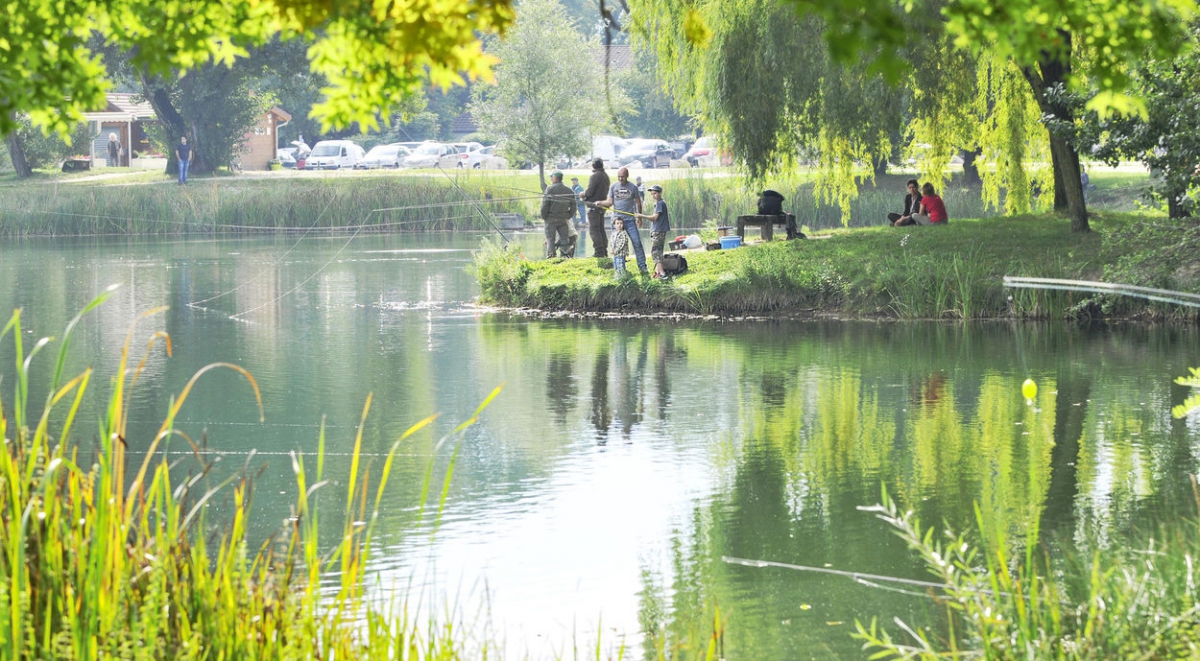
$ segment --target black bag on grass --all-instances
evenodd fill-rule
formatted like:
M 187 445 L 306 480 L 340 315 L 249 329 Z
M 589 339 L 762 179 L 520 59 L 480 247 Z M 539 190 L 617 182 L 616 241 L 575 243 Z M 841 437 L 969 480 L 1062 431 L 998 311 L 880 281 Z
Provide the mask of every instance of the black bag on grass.
M 684 256 L 674 253 L 663 254 L 662 263 L 663 270 L 666 275 L 679 275 L 687 272 L 688 268 L 687 260 Z
M 782 204 L 785 198 L 779 193 L 773 190 L 764 190 L 758 200 L 758 215 L 783 215 Z

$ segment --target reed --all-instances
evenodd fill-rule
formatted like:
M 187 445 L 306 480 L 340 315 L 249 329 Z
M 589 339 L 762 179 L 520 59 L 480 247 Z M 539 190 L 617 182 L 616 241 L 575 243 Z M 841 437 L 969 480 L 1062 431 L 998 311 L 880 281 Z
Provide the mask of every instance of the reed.
M 489 190 L 485 179 L 457 180 L 433 177 L 394 177 L 348 176 L 344 178 L 267 179 L 229 177 L 201 179 L 182 187 L 161 182 L 87 186 L 54 182 L 0 188 L 0 236 L 232 234 L 281 230 L 436 231 L 491 228 L 488 215 L 512 211 L 529 216 L 529 202 L 539 196 L 526 192 Z
M 1036 525 L 1012 556 L 1000 533 L 988 529 L 977 510 L 979 542 L 951 533 L 940 535 L 922 524 L 911 511 L 903 511 L 884 494 L 883 505 L 872 508 L 920 557 L 943 590 L 935 597 L 946 612 L 945 627 L 915 627 L 895 617 L 896 632 L 875 622 L 857 624 L 856 636 L 872 659 L 1136 659 L 1195 658 L 1200 639 L 1195 617 L 1200 610 L 1195 558 L 1200 551 L 1200 527 L 1194 515 L 1168 522 L 1090 555 L 1076 551 L 1039 552 Z
M 249 481 L 237 475 L 214 487 L 207 484 L 207 469 L 181 483 L 174 481 L 167 460 L 156 451 L 174 439 L 196 443 L 172 425 L 196 380 L 212 369 L 232 369 L 243 376 L 262 407 L 254 377 L 235 365 L 221 363 L 202 368 L 172 401 L 167 416 L 140 463 L 126 453 L 130 397 L 145 361 L 131 366 L 132 328 L 124 345 L 100 432 L 98 456 L 91 465 L 84 464 L 73 426 L 93 375 L 90 368 L 72 377 L 63 373 L 69 340 L 81 317 L 101 304 L 110 292 L 103 293 L 69 324 L 62 336 L 48 395 L 40 412 L 30 416 L 30 363 L 49 347 L 50 339 L 39 341 L 26 353 L 20 312 L 14 313 L 0 336 L 11 335 L 16 357 L 15 395 L 0 417 L 0 433 L 7 440 L 0 456 L 0 656 L 9 659 L 451 659 L 487 657 L 490 644 L 467 645 L 468 636 L 451 624 L 422 623 L 400 602 L 371 597 L 364 588 L 376 519 L 398 446 L 409 436 L 431 423 L 432 417 L 419 422 L 395 442 L 376 476 L 360 463 L 362 425 L 355 439 L 342 520 L 322 523 L 315 494 L 332 482 L 323 472 L 324 431 L 315 458 L 293 454 L 297 495 L 291 526 L 255 550 L 246 541 Z M 207 527 L 205 505 L 226 490 L 234 503 L 219 533 Z M 341 528 L 340 542 L 332 550 L 318 546 L 318 527 L 330 523 Z M 152 337 L 147 353 L 160 346 L 170 355 L 170 337 L 161 332 Z M 362 412 L 364 422 L 372 404 L 369 396 Z M 474 416 L 454 431 L 452 437 L 475 420 Z

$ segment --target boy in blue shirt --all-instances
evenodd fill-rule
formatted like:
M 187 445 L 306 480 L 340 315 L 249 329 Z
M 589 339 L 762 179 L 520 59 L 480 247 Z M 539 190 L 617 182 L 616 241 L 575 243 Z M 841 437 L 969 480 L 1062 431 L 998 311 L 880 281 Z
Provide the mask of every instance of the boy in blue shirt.
M 647 190 L 654 205 L 652 214 L 634 214 L 637 218 L 651 221 L 651 256 L 655 265 L 654 278 L 660 278 L 665 275 L 662 262 L 667 235 L 670 231 L 669 214 L 667 206 L 662 197 L 662 187 L 658 184 L 650 186 Z

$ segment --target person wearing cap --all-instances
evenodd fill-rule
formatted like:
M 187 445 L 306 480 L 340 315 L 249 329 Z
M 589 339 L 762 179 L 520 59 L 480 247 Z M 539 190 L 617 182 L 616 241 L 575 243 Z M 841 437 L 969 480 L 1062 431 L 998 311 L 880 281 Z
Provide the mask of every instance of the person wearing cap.
M 653 214 L 635 213 L 636 218 L 651 221 L 651 256 L 655 266 L 653 278 L 662 278 L 665 274 L 662 264 L 667 235 L 670 230 L 668 207 L 662 197 L 662 186 L 655 184 L 647 189 L 654 204 Z
M 547 258 L 554 258 L 558 252 L 563 257 L 573 256 L 573 241 L 570 236 L 570 223 L 575 214 L 575 193 L 562 182 L 563 174 L 559 171 L 555 171 L 550 174 L 551 183 L 544 191 L 540 214 L 545 223 L 546 251 Z
M 604 168 L 603 158 L 596 158 L 592 164 L 593 170 L 587 187 L 578 197 L 590 206 L 587 215 L 589 236 L 593 244 L 593 257 L 604 258 L 608 256 L 608 237 L 604 228 L 605 210 L 597 205 L 606 199 L 610 186 L 610 179 Z

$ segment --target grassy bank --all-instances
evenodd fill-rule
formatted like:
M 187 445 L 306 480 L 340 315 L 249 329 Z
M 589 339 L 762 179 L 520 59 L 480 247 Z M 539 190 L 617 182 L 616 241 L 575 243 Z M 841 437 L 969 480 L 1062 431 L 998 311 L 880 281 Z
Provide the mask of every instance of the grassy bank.
M 955 220 L 945 228 L 872 228 L 827 230 L 807 240 L 779 241 L 731 250 L 687 253 L 690 271 L 665 283 L 638 277 L 614 281 L 609 260 L 583 259 L 564 261 L 531 260 L 513 250 L 487 243 L 477 256 L 477 272 L 485 302 L 505 306 L 556 310 L 743 315 L 832 314 L 916 318 L 1060 317 L 1074 315 L 1193 317 L 1194 310 L 1140 299 L 1046 290 L 1004 288 L 1003 276 L 1095 280 L 1200 293 L 1200 226 L 1192 222 L 1173 222 L 1162 217 L 1127 214 L 1098 214 L 1092 219 L 1093 232 L 1073 235 L 1066 221 L 1048 216 Z
M 4 659 L 427 659 L 487 658 L 488 643 L 472 640 L 451 622 L 438 625 L 418 621 L 404 609 L 403 594 L 395 602 L 368 596 L 365 579 L 376 517 L 398 445 L 432 417 L 405 433 L 380 465 L 360 464 L 361 431 L 355 440 L 350 476 L 324 476 L 324 433 L 316 457 L 292 456 L 296 480 L 294 515 L 282 530 L 259 549 L 246 543 L 251 488 L 247 475 L 236 475 L 222 484 L 210 484 L 206 465 L 177 483 L 163 450 L 169 442 L 196 444 L 171 425 L 194 383 L 212 368 L 232 368 L 246 377 L 245 397 L 259 395 L 252 377 L 236 366 L 220 364 L 203 368 L 175 398 L 160 431 L 151 439 L 126 439 L 129 396 L 144 363 L 132 368 L 131 332 L 124 345 L 105 420 L 85 422 L 82 433 L 73 424 L 93 373 L 90 369 L 74 376 L 62 374 L 73 321 L 63 335 L 53 383 L 41 411 L 30 407 L 29 363 L 47 343 L 39 342 L 26 357 L 19 311 L 0 334 L 14 342 L 16 358 L 15 398 L 4 405 L 0 433 L 6 441 L 0 453 L 0 652 Z M 340 529 L 340 542 L 333 549 L 318 547 L 318 491 L 336 481 L 344 491 L 346 514 L 340 520 L 322 522 Z M 215 499 L 232 499 L 220 522 L 206 520 L 207 503 Z M 169 339 L 159 332 L 148 350 L 169 349 Z M 145 453 L 126 450 L 127 442 Z
M 541 189 L 536 173 L 525 171 L 280 172 L 198 177 L 182 188 L 160 172 L 119 169 L 113 172 L 41 173 L 28 181 L 0 175 L 0 236 L 93 235 L 166 235 L 234 233 L 287 230 L 433 231 L 492 228 L 484 214 L 519 213 L 536 225 Z M 663 183 L 675 227 L 695 228 L 734 224 L 736 217 L 755 208 L 759 186 L 751 186 L 733 172 L 722 169 L 637 170 L 647 183 Z M 812 172 L 800 171 L 771 179 L 763 185 L 781 191 L 804 225 L 811 229 L 842 228 L 841 210 L 816 198 Z M 863 185 L 850 207 L 849 227 L 872 226 L 900 205 L 908 174 L 893 174 Z M 1145 173 L 1097 170 L 1092 179 L 1097 187 L 1091 198 L 1093 210 L 1133 211 L 1148 179 Z M 942 193 L 954 218 L 985 217 L 997 211 L 982 204 L 979 187 L 964 187 L 956 176 Z M 570 171 L 586 183 L 589 172 Z

